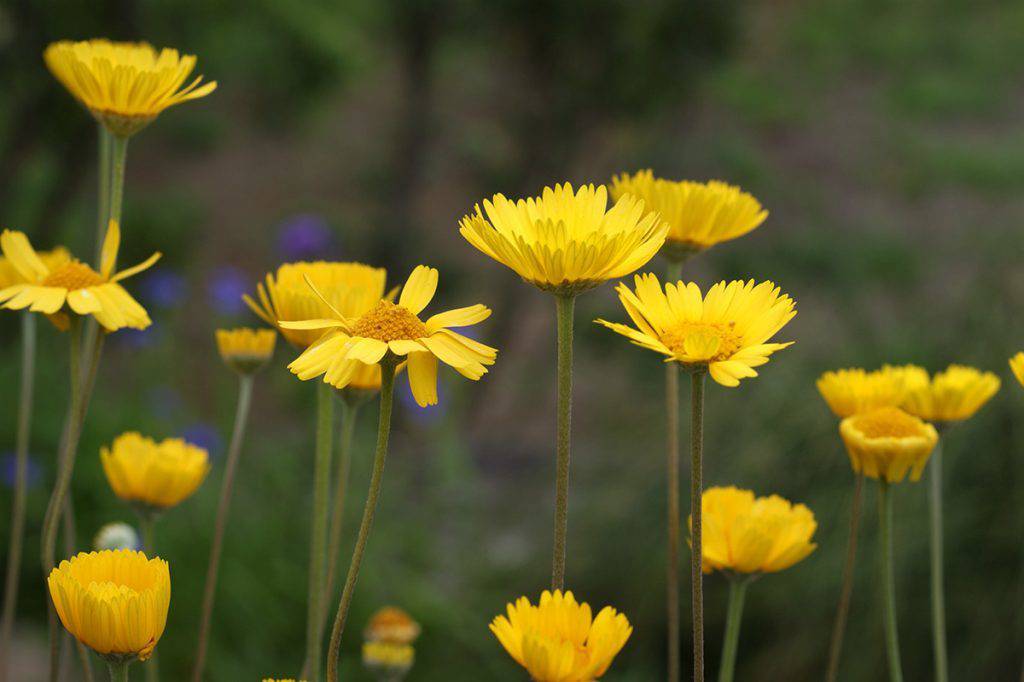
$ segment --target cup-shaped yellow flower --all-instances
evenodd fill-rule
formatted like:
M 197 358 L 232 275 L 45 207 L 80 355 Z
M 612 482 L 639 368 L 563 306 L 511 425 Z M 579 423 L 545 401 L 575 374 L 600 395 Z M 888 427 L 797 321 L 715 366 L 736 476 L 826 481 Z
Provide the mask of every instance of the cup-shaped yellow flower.
M 938 441 L 938 434 L 934 426 L 896 407 L 883 407 L 876 410 L 848 417 L 841 422 L 839 430 L 854 470 L 871 478 L 882 479 L 889 483 L 901 482 L 909 473 L 911 481 L 918 481 Z
M 885 365 L 881 369 L 869 371 L 859 368 L 840 369 L 826 372 L 819 377 L 816 384 L 819 391 L 833 413 L 838 417 L 843 418 L 884 407 L 898 407 L 903 404 L 908 393 L 918 387 L 921 381 L 927 383 L 927 375 L 923 369 L 912 366 L 900 367 Z
M 0 290 L 0 307 L 18 310 L 25 308 L 48 315 L 59 327 L 66 328 L 67 312 L 82 316 L 91 315 L 109 332 L 124 328 L 144 329 L 152 323 L 145 309 L 128 293 L 119 282 L 152 266 L 161 256 L 156 252 L 144 262 L 116 273 L 115 266 L 120 243 L 120 231 L 117 221 L 110 221 L 102 249 L 101 266 L 99 273 L 83 262 L 73 259 L 44 259 L 34 250 L 25 234 L 17 231 L 5 230 L 0 235 L 0 247 L 10 263 L 25 280 L 21 283 L 17 283 Z
M 357 317 L 352 317 L 333 305 L 311 280 L 310 287 L 329 310 L 330 317 L 300 321 L 278 320 L 281 329 L 308 331 L 327 330 L 325 334 L 288 366 L 302 381 L 323 376 L 324 382 L 343 389 L 363 367 L 380 363 L 386 357 L 407 359 L 407 371 L 413 396 L 420 406 L 437 404 L 437 361 L 445 362 L 470 380 L 479 380 L 495 361 L 497 350 L 453 331 L 450 327 L 463 327 L 479 323 L 491 315 L 490 309 L 480 304 L 436 314 L 422 322 L 418 316 L 434 297 L 438 281 L 438 270 L 420 264 L 410 275 L 396 304 L 385 298 L 379 299 L 376 305 Z
M 117 437 L 110 447 L 101 447 L 101 462 L 109 484 L 117 496 L 128 502 L 146 509 L 160 510 L 175 506 L 195 492 L 205 479 L 210 469 L 209 457 L 206 450 L 178 438 L 170 438 L 159 443 L 136 432 L 127 432 Z
M 1009 359 L 1009 365 L 1015 377 L 1022 386 L 1024 386 L 1024 352 L 1019 352 Z
M 795 302 L 771 282 L 737 281 L 715 283 L 703 297 L 697 283 L 665 283 L 664 290 L 655 274 L 635 276 L 635 291 L 622 283 L 617 288 L 620 300 L 636 327 L 598 319 L 597 322 L 630 339 L 634 344 L 658 352 L 688 368 L 706 368 L 715 381 L 723 386 L 736 387 L 741 379 L 758 376 L 754 368 L 766 363 L 770 355 L 793 344 L 767 342 L 796 315 Z
M 538 605 L 534 606 L 525 595 L 507 606 L 507 615 L 497 616 L 488 627 L 513 659 L 527 670 L 533 680 L 540 682 L 587 682 L 603 676 L 632 633 L 632 628 L 626 616 L 607 605 L 594 618 L 589 604 L 577 602 L 571 591 L 543 591 Z
M 703 528 L 703 567 L 705 574 L 716 570 L 741 574 L 770 573 L 780 571 L 790 567 L 807 557 L 818 546 L 811 541 L 818 525 L 813 514 L 804 504 L 793 504 L 779 496 L 755 497 L 754 492 L 731 487 L 711 487 L 702 494 Z
M 131 550 L 105 550 L 100 552 L 81 553 L 53 569 L 47 580 L 50 594 L 61 623 L 75 638 L 105 658 L 120 661 L 149 659 L 164 632 L 171 595 L 170 573 L 167 562 L 158 558 L 149 559 L 143 552 Z
M 469 243 L 488 256 L 512 269 L 524 280 L 544 290 L 563 296 L 572 296 L 597 286 L 608 280 L 625 276 L 646 264 L 662 246 L 669 226 L 646 208 L 642 200 L 632 197 L 623 197 L 609 209 L 607 189 L 603 186 L 585 185 L 574 193 L 572 186 L 567 183 L 543 190 L 542 196 L 513 202 L 500 194 L 483 202 L 483 211 L 477 204 L 475 214 L 465 216 L 460 223 L 460 232 Z
M 236 328 L 234 329 L 218 329 L 215 334 L 218 350 L 223 361 L 231 368 L 240 374 L 247 375 L 255 373 L 265 366 L 273 354 L 277 336 L 276 331 L 267 329 Z
M 613 177 L 610 188 L 612 198 L 618 200 L 627 195 L 642 199 L 647 210 L 657 212 L 662 220 L 668 223 L 669 229 L 662 252 L 670 260 L 679 261 L 722 242 L 738 238 L 759 227 L 767 217 L 768 213 L 757 199 L 735 186 L 716 180 L 706 182 L 676 181 L 655 177 L 651 170 L 642 170 L 633 175 L 623 174 Z
M 945 371 L 937 373 L 908 394 L 903 406 L 906 411 L 925 420 L 935 422 L 955 422 L 969 419 L 998 392 L 1001 382 L 998 376 L 990 372 L 984 372 L 972 367 L 952 364 Z
M 166 109 L 177 104 L 204 97 L 217 89 L 216 81 L 201 84 L 203 76 L 198 76 L 186 86 L 186 81 L 196 65 L 196 56 L 182 55 L 176 49 L 164 48 L 158 51 L 146 43 L 112 42 L 101 38 L 81 42 L 63 41 L 50 44 L 44 52 L 44 61 L 54 77 L 112 133 L 120 137 L 128 137 L 147 125 Z

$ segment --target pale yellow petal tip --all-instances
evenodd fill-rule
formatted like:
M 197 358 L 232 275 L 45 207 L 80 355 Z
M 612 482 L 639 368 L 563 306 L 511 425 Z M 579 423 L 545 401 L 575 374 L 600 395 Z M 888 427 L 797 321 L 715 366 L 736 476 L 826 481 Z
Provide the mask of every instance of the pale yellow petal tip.
M 909 476 L 911 481 L 918 481 L 939 439 L 938 433 L 934 426 L 899 408 L 888 406 L 847 417 L 840 424 L 839 431 L 854 470 L 871 478 L 882 479 L 890 483 L 900 482 Z
M 232 369 L 244 375 L 254 374 L 266 365 L 272 356 L 276 345 L 277 334 L 275 330 L 268 329 L 237 328 L 233 329 L 217 329 L 215 335 L 218 350 L 223 361 Z
M 208 452 L 179 438 L 170 438 L 157 442 L 136 432 L 126 432 L 115 439 L 111 446 L 101 448 L 101 462 L 109 484 L 116 495 L 127 502 L 147 508 L 162 510 L 177 505 L 194 493 L 205 479 L 211 467 Z

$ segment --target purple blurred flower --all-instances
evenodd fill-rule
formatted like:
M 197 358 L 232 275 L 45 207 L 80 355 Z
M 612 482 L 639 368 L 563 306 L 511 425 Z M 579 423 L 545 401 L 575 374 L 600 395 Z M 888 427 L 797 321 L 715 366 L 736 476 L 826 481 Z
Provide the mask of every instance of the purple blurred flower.
M 447 412 L 447 391 L 444 383 L 438 381 L 438 403 L 424 408 L 418 405 L 407 386 L 396 386 L 395 390 L 399 397 L 399 401 L 403 404 L 406 413 L 410 419 L 422 425 L 428 425 L 433 424 L 441 420 Z
M 325 258 L 334 241 L 332 230 L 324 218 L 314 214 L 298 214 L 283 221 L 279 227 L 278 244 L 280 252 L 285 256 L 286 260 L 312 260 Z
M 187 290 L 185 279 L 180 275 L 166 268 L 156 268 L 145 275 L 139 283 L 140 296 L 148 305 L 160 308 L 172 308 L 179 304 L 185 297 Z
M 197 423 L 188 427 L 182 431 L 181 436 L 185 441 L 192 444 L 206 449 L 212 458 L 221 451 L 223 443 L 223 439 L 218 429 L 210 424 L 202 423 Z
M 250 279 L 238 268 L 228 266 L 216 269 L 210 278 L 207 286 L 212 305 L 217 312 L 227 315 L 237 315 L 244 311 L 246 307 L 242 299 L 242 295 L 249 292 L 251 285 Z
M 17 458 L 15 453 L 11 452 L 4 454 L 0 460 L 0 479 L 6 487 L 13 488 L 15 483 L 17 464 Z M 41 477 L 41 467 L 33 456 L 29 455 L 27 459 L 27 484 L 29 488 L 34 487 L 39 481 Z

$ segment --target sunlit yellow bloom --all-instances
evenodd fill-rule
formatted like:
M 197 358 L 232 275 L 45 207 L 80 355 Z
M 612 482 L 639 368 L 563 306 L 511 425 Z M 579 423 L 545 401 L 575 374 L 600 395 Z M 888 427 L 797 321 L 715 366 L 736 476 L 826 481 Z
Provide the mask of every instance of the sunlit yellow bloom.
M 330 330 L 288 366 L 303 381 L 324 375 L 324 382 L 343 389 L 362 367 L 379 363 L 386 358 L 407 358 L 407 371 L 413 396 L 420 406 L 437 404 L 437 360 L 446 363 L 471 380 L 479 380 L 495 361 L 497 350 L 453 331 L 450 327 L 463 327 L 479 323 L 490 316 L 491 310 L 480 304 L 436 314 L 423 322 L 418 316 L 434 297 L 438 281 L 438 270 L 422 265 L 415 268 L 407 280 L 397 304 L 386 298 L 380 299 L 375 306 L 359 316 L 351 316 L 342 309 L 332 306 L 327 317 L 302 321 L 279 321 L 280 328 L 291 330 Z M 326 298 L 321 298 L 325 306 L 329 305 Z
M 1001 382 L 998 376 L 990 372 L 983 372 L 974 368 L 955 364 L 949 366 L 945 371 L 937 373 L 928 381 L 909 393 L 903 406 L 905 410 L 925 420 L 937 422 L 950 422 L 966 420 L 974 415 L 999 390 Z
M 540 682 L 586 682 L 602 677 L 633 632 L 627 617 L 606 605 L 594 619 L 588 603 L 577 603 L 571 591 L 564 593 L 557 590 L 553 593 L 544 590 L 538 606 L 533 606 L 525 596 L 507 605 L 507 616 L 497 616 L 490 625 L 490 629 L 513 659 L 527 670 L 533 680 Z
M 938 440 L 937 430 L 932 425 L 896 407 L 883 407 L 876 410 L 845 418 L 840 424 L 840 434 L 845 444 L 854 471 L 876 479 L 884 478 L 889 483 L 901 482 L 909 472 L 911 481 L 918 481 Z
M 127 432 L 117 437 L 110 448 L 101 448 L 102 465 L 111 488 L 123 500 L 153 508 L 162 509 L 174 506 L 193 494 L 204 480 L 210 469 L 209 457 L 206 450 L 177 438 L 167 439 L 159 443 L 136 432 Z
M 817 527 L 813 513 L 803 504 L 794 504 L 776 495 L 755 498 L 754 492 L 731 487 L 710 487 L 702 495 L 702 532 L 703 570 L 707 573 L 717 570 L 748 574 L 777 572 L 790 567 L 807 557 L 818 546 L 811 541 Z
M 667 356 L 666 361 L 675 361 L 690 367 L 706 367 L 714 380 L 723 386 L 736 387 L 740 379 L 758 376 L 753 368 L 765 364 L 775 351 L 788 347 L 793 343 L 767 343 L 796 313 L 794 301 L 771 282 L 737 281 L 715 283 L 703 297 L 697 284 L 680 282 L 662 287 L 654 274 L 635 276 L 635 292 L 623 283 L 617 287 L 620 300 L 637 328 L 599 319 L 597 322 L 627 337 L 635 344 Z
M 483 202 L 483 211 L 477 204 L 475 214 L 465 216 L 460 223 L 460 232 L 475 248 L 518 273 L 524 280 L 542 289 L 562 295 L 572 295 L 592 288 L 610 279 L 622 277 L 645 265 L 662 246 L 669 226 L 656 215 L 646 210 L 643 201 L 630 197 L 619 200 L 609 210 L 606 187 L 583 186 L 577 192 L 567 183 L 553 188 L 545 188 L 541 197 L 513 202 L 499 194 Z
M 245 328 L 219 329 L 215 332 L 218 349 L 222 359 L 229 367 L 242 374 L 252 374 L 262 368 L 269 360 L 273 353 L 277 336 L 274 330 Z
M 385 641 L 400 644 L 409 644 L 415 641 L 420 634 L 421 626 L 400 608 L 388 606 L 380 609 L 372 615 L 364 631 L 365 639 L 373 641 Z
M 1024 387 L 1024 352 L 1019 352 L 1009 360 L 1009 364 L 1014 375 L 1020 384 Z
M 53 76 L 112 133 L 121 137 L 128 137 L 144 127 L 169 107 L 206 96 L 217 88 L 216 81 L 201 85 L 202 75 L 184 85 L 196 63 L 195 55 L 180 55 L 176 49 L 163 48 L 159 52 L 147 43 L 126 43 L 95 39 L 81 42 L 62 41 L 50 44 L 44 52 L 44 59 Z
M 332 307 L 350 318 L 357 318 L 372 309 L 385 296 L 386 270 L 352 262 L 290 262 L 279 266 L 276 273 L 268 273 L 265 282 L 257 285 L 257 300 L 247 295 L 242 298 L 258 316 L 281 332 L 285 339 L 298 348 L 308 348 L 324 334 L 322 330 L 297 329 L 287 328 L 278 323 L 324 318 L 331 315 Z M 307 278 L 326 299 L 329 305 L 319 298 L 307 282 Z
M 898 407 L 902 405 L 909 391 L 918 387 L 923 374 L 923 381 L 927 382 L 927 374 L 921 369 L 913 366 L 897 367 L 887 365 L 880 369 L 869 372 L 859 368 L 843 369 L 825 372 L 817 381 L 817 388 L 835 415 L 841 418 L 887 406 Z
M 168 562 L 158 558 L 148 559 L 144 552 L 129 550 L 106 550 L 98 552 L 81 553 L 52 570 L 47 581 L 56 612 L 65 628 L 81 642 L 102 656 L 145 660 L 149 658 L 164 632 L 171 594 Z
M 651 170 L 643 170 L 634 175 L 624 174 L 614 177 L 610 186 L 611 196 L 617 200 L 624 196 L 629 195 L 642 199 L 647 210 L 657 212 L 670 226 L 663 251 L 669 259 L 680 260 L 693 253 L 744 235 L 761 225 L 769 214 L 758 200 L 738 187 L 714 180 L 708 182 L 674 181 L 655 177 Z
M 24 233 L 5 229 L 0 237 L 0 246 L 5 256 L 25 281 L 0 289 L 0 307 L 12 309 L 28 309 L 49 315 L 60 327 L 62 318 L 68 311 L 80 315 L 92 315 L 108 332 L 124 328 L 144 329 L 151 324 L 148 314 L 127 292 L 119 282 L 152 266 L 161 256 L 157 252 L 142 263 L 119 272 L 114 272 L 120 241 L 119 223 L 111 220 L 103 243 L 100 273 L 77 259 L 52 259 L 48 263 L 35 251 Z

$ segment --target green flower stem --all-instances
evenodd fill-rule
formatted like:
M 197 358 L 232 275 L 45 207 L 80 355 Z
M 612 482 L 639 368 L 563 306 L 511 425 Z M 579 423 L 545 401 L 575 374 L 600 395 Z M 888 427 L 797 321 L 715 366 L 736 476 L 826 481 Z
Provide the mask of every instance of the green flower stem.
M 742 615 L 747 587 L 751 579 L 747 576 L 731 578 L 727 616 L 720 671 L 719 676 L 719 682 L 732 682 L 734 677 Z
M 351 452 L 353 436 L 360 404 L 355 401 L 350 402 L 346 397 L 342 399 L 339 456 L 335 480 L 333 505 L 328 546 L 328 566 L 324 595 L 325 603 L 332 601 L 341 543 L 345 504 L 347 500 L 347 488 L 351 462 Z M 326 617 L 326 609 L 323 616 Z
M 851 600 L 854 577 L 854 572 L 860 519 L 864 477 L 861 472 L 856 475 L 851 508 L 850 527 L 845 561 L 842 574 L 842 585 L 830 644 L 827 674 L 827 682 L 836 682 L 838 675 L 839 664 Z
M 397 364 L 389 354 L 381 363 L 382 380 L 381 384 L 378 433 L 370 484 L 362 519 L 351 561 L 332 631 L 327 658 L 327 682 L 338 682 L 338 663 L 341 640 L 367 541 L 372 526 L 381 488 L 388 446 L 392 413 L 395 372 Z M 311 676 L 310 680 L 317 680 L 316 676 Z
M 239 394 L 236 410 L 234 425 L 226 462 L 224 477 L 222 482 L 205 584 L 195 662 L 192 679 L 197 682 L 202 679 L 211 625 L 211 621 L 221 554 L 232 495 L 234 481 L 251 405 L 254 376 L 250 374 L 240 375 Z
M 95 250 L 95 260 L 99 264 L 103 241 L 109 221 L 111 192 L 112 155 L 113 137 L 103 124 L 98 124 L 99 135 L 98 140 L 99 161 L 98 178 L 97 228 Z
M 10 540 L 7 560 L 0 632 L 0 680 L 7 680 L 7 654 L 16 611 L 23 542 L 27 483 L 28 455 L 34 387 L 36 343 L 36 314 L 24 310 L 22 316 L 21 340 L 22 344 L 21 369 L 16 444 L 16 460 L 14 494 L 12 502 Z
M 702 556 L 702 462 L 703 438 L 704 399 L 706 368 L 698 368 L 691 371 L 691 534 L 692 541 L 691 564 L 692 617 L 693 623 L 693 682 L 704 682 L 704 656 L 703 589 Z
M 890 682 L 902 682 L 902 670 L 900 658 L 896 609 L 894 567 L 892 533 L 892 500 L 888 482 L 879 478 L 879 493 L 878 497 L 881 581 L 887 653 L 890 672 Z
M 129 678 L 128 669 L 129 664 L 126 662 L 116 662 L 110 661 L 108 664 L 111 682 L 128 682 Z
M 555 516 L 554 521 L 554 542 L 551 586 L 553 590 L 564 590 L 570 460 L 573 345 L 573 318 L 575 297 L 570 295 L 556 297 L 557 331 L 557 434 L 556 449 L 557 459 Z
M 929 466 L 930 490 L 929 506 L 930 514 L 930 541 L 932 616 L 932 627 L 934 654 L 935 678 L 936 682 L 948 682 L 948 662 L 946 633 L 943 567 L 943 535 L 942 442 L 941 437 L 933 452 Z
M 148 557 L 152 558 L 157 556 L 154 528 L 155 522 L 155 514 L 147 510 L 138 512 L 140 529 L 142 537 L 143 549 Z M 143 668 L 145 676 L 146 682 L 157 682 L 159 679 L 159 667 L 157 653 L 154 651 L 149 659 L 143 663 Z
M 666 410 L 667 432 L 666 442 L 667 468 L 667 555 L 666 578 L 667 634 L 668 682 L 679 682 L 681 673 L 680 638 L 680 606 L 679 553 L 681 529 L 680 525 L 680 496 L 679 381 L 679 367 L 677 362 L 666 363 Z M 667 282 L 674 282 L 680 279 L 682 271 L 682 262 L 673 261 L 668 265 Z
M 109 218 L 120 223 L 122 213 L 125 176 L 125 170 L 128 140 L 126 137 L 113 136 L 112 147 Z M 104 235 L 106 230 L 104 225 Z
M 311 528 L 311 544 L 308 587 L 307 636 L 306 664 L 310 672 L 310 680 L 320 680 L 323 629 L 324 619 L 325 550 L 329 507 L 333 426 L 333 388 L 322 380 L 318 385 L 316 447 L 314 469 L 313 510 Z

